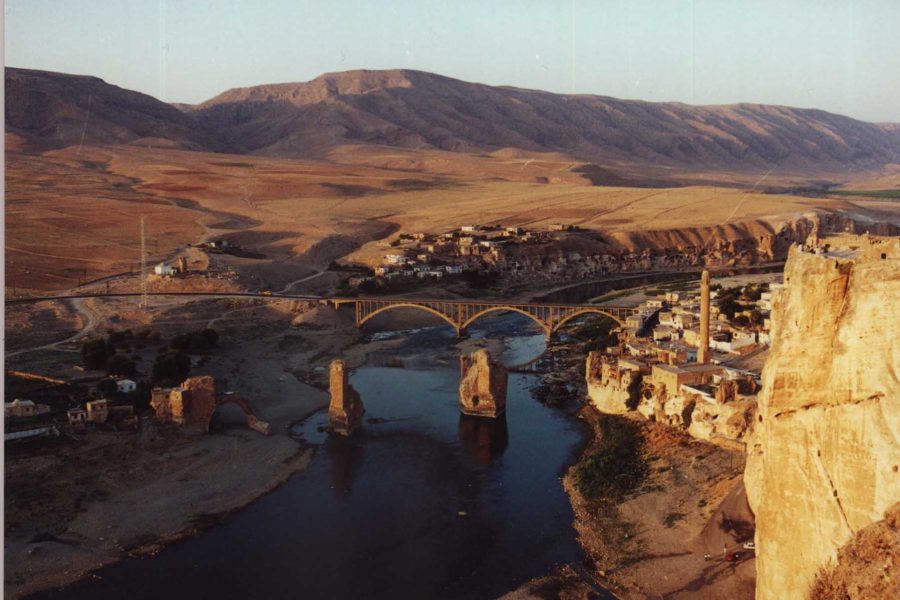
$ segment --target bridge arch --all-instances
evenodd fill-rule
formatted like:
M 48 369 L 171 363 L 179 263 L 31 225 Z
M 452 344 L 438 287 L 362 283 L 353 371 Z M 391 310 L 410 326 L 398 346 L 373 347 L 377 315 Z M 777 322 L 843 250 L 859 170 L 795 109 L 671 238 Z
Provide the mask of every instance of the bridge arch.
M 243 412 L 246 424 L 251 429 L 267 435 L 270 433 L 270 425 L 256 416 L 247 402 L 236 394 L 217 401 L 212 410 L 204 420 L 204 427 L 206 432 L 209 432 L 214 416 L 218 413 L 220 408 L 225 405 L 233 405 L 238 407 Z
M 553 331 L 557 330 L 564 324 L 570 320 L 586 314 L 599 314 L 607 317 L 615 321 L 620 326 L 624 326 L 624 321 L 610 311 L 607 311 L 600 308 L 584 308 L 576 311 L 561 318 L 553 324 Z
M 461 324 L 461 329 L 464 330 L 477 320 L 486 315 L 492 312 L 516 312 L 525 315 L 537 323 L 546 334 L 551 333 L 548 324 L 537 316 L 525 310 L 511 306 L 498 305 L 484 309 L 474 314 Z
M 459 331 L 461 329 L 460 325 L 449 316 L 437 310 L 422 304 L 411 302 L 402 302 L 404 303 L 389 304 L 378 308 L 362 317 L 358 323 L 359 327 L 377 315 L 389 310 L 400 308 L 411 308 L 426 311 L 439 317 Z

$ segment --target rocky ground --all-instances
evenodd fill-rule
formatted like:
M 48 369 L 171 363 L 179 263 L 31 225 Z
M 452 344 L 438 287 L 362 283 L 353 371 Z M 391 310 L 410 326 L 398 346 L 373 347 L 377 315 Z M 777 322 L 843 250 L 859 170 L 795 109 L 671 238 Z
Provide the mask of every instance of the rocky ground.
M 639 418 L 602 415 L 589 405 L 578 412 L 595 433 L 592 441 L 562 480 L 575 510 L 575 527 L 586 556 L 584 565 L 566 565 L 554 573 L 532 581 L 506 596 L 510 598 L 597 598 L 612 594 L 624 598 L 754 598 L 755 572 L 754 552 L 742 549 L 743 542 L 753 540 L 753 518 L 747 506 L 741 480 L 745 461 L 743 455 L 692 438 L 685 433 Z M 571 411 L 582 405 L 572 399 L 584 397 L 583 354 L 576 329 L 569 331 L 573 338 L 555 345 L 543 360 L 554 368 L 536 391 L 537 397 Z M 600 473 L 613 483 L 609 487 L 601 483 L 592 494 L 581 481 L 580 473 L 590 462 L 601 463 Z M 725 561 L 722 547 L 742 553 L 736 561 Z M 615 455 L 610 465 L 600 457 Z M 617 466 L 615 461 L 626 461 L 627 465 Z
M 257 415 L 273 426 L 268 438 L 246 428 L 239 410 L 219 409 L 211 434 L 156 424 L 152 418 L 143 419 L 140 432 L 92 430 L 79 441 L 66 436 L 39 446 L 12 447 L 6 457 L 5 596 L 20 597 L 37 590 L 64 585 L 107 563 L 129 556 L 155 552 L 161 545 L 195 533 L 271 490 L 308 465 L 313 451 L 289 436 L 289 426 L 328 403 L 323 374 L 330 359 L 345 355 L 353 363 L 362 363 L 366 352 L 390 343 L 359 344 L 360 333 L 331 309 L 291 323 L 296 314 L 309 312 L 308 307 L 279 310 L 243 303 L 228 310 L 242 311 L 229 316 L 219 303 L 176 304 L 158 307 L 148 324 L 165 335 L 206 324 L 213 318 L 222 342 L 202 367 L 195 367 L 192 374 L 212 374 L 225 388 L 237 391 L 251 403 Z M 78 354 L 49 348 L 15 356 L 16 367 L 39 366 L 42 372 L 60 375 L 69 371 Z M 27 339 L 27 330 L 16 334 Z

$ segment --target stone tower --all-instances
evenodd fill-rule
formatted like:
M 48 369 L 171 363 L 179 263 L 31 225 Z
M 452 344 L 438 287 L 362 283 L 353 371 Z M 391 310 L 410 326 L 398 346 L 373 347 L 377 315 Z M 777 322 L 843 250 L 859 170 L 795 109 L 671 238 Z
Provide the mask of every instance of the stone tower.
M 701 305 L 699 346 L 697 356 L 697 362 L 701 364 L 706 364 L 709 360 L 709 338 L 710 316 L 710 298 L 709 273 L 707 270 L 703 270 L 701 278 Z
M 461 372 L 461 379 L 459 389 L 460 410 L 463 414 L 495 418 L 504 414 L 505 410 L 507 390 L 507 371 L 501 364 L 492 360 L 488 351 L 484 349 L 480 349 L 468 356 L 460 356 Z
M 329 420 L 332 430 L 336 433 L 348 436 L 361 426 L 365 410 L 359 394 L 348 382 L 348 375 L 344 361 L 338 359 L 331 362 L 330 367 L 330 391 L 331 397 L 329 407 Z

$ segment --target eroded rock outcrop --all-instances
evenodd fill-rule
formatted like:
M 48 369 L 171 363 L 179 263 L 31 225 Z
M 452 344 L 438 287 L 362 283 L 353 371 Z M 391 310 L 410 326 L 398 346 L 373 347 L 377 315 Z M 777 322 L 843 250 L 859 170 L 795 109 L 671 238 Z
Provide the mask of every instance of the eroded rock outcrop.
M 330 389 L 329 420 L 332 431 L 341 435 L 348 436 L 358 429 L 362 424 L 362 420 L 365 410 L 359 394 L 348 381 L 348 374 L 344 361 L 339 359 L 331 362 L 329 375 Z
M 884 519 L 868 526 L 856 533 L 852 539 L 839 550 L 836 563 L 820 571 L 812 588 L 809 600 L 830 600 L 838 598 L 852 600 L 880 600 L 888 598 L 900 598 L 900 502 L 886 512 Z
M 828 240 L 830 251 L 818 254 L 792 249 L 785 269 L 785 286 L 773 294 L 773 339 L 771 353 L 763 373 L 763 389 L 759 397 L 758 418 L 750 444 L 745 480 L 750 504 L 756 514 L 757 594 L 758 599 L 807 598 L 817 572 L 837 559 L 838 549 L 865 527 L 882 519 L 887 509 L 900 499 L 900 354 L 900 239 L 847 236 Z
M 507 391 L 507 371 L 501 364 L 492 360 L 488 351 L 484 349 L 480 349 L 467 356 L 460 356 L 461 376 L 459 391 L 460 409 L 462 413 L 473 416 L 496 417 L 501 415 L 505 412 Z
M 594 406 L 601 412 L 611 414 L 623 414 L 635 408 L 639 400 L 638 395 L 642 376 L 648 371 L 636 364 L 632 364 L 625 361 L 605 360 L 602 352 L 596 351 L 590 351 L 586 360 L 586 372 L 587 394 Z

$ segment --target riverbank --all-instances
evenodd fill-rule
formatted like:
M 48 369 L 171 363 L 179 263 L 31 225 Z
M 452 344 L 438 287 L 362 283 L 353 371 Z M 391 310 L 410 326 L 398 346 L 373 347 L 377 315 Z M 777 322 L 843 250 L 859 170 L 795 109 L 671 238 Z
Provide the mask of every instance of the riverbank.
M 753 521 L 742 486 L 744 455 L 693 438 L 680 431 L 631 415 L 620 416 L 600 414 L 590 403 L 584 403 L 577 414 L 590 428 L 592 439 L 562 479 L 575 515 L 574 526 L 586 557 L 583 564 L 563 565 L 555 572 L 529 582 L 506 596 L 510 599 L 540 597 L 584 597 L 611 592 L 618 598 L 718 598 L 753 599 L 755 586 L 755 565 L 752 551 L 743 549 L 743 543 L 752 539 Z M 576 338 L 555 344 L 543 361 L 554 366 L 553 375 L 544 378 L 550 382 L 566 381 L 569 391 L 568 410 L 572 410 L 573 398 L 584 398 L 583 352 Z M 729 553 L 741 552 L 737 560 L 725 560 L 724 546 Z
M 289 435 L 290 426 L 325 406 L 329 397 L 322 384 L 327 362 L 349 350 L 355 363 L 364 361 L 366 353 L 388 346 L 390 342 L 359 344 L 361 334 L 349 323 L 320 323 L 306 330 L 289 327 L 294 312 L 247 308 L 250 319 L 220 323 L 221 343 L 201 372 L 213 375 L 226 389 L 237 391 L 251 403 L 257 415 L 271 425 L 272 434 L 267 437 L 248 429 L 239 410 L 226 406 L 217 412 L 215 429 L 210 434 L 157 424 L 151 417 L 143 419 L 139 433 L 93 430 L 80 442 L 66 437 L 36 445 L 8 448 L 6 459 L 6 490 L 5 597 L 18 598 L 46 589 L 63 587 L 89 575 L 95 570 L 128 557 L 153 555 L 167 544 L 197 534 L 273 490 L 309 466 L 315 449 Z M 150 324 L 166 336 L 202 321 L 219 312 L 215 304 L 160 309 Z M 71 358 L 64 354 L 40 351 L 26 357 L 47 369 L 62 369 Z M 314 374 L 312 385 L 303 380 L 303 374 Z
M 754 598 L 755 578 L 753 552 L 742 548 L 743 542 L 752 540 L 753 525 L 742 484 L 744 456 L 698 440 L 667 426 L 626 416 L 601 415 L 592 407 L 586 407 L 580 415 L 594 430 L 596 437 L 579 462 L 565 476 L 564 485 L 572 501 L 580 541 L 597 575 L 622 598 Z M 607 453 L 602 443 L 610 428 L 626 427 L 638 439 L 636 451 L 644 475 L 623 493 L 591 495 L 585 492 L 580 476 L 599 450 Z M 726 560 L 725 554 L 740 552 L 736 561 Z

